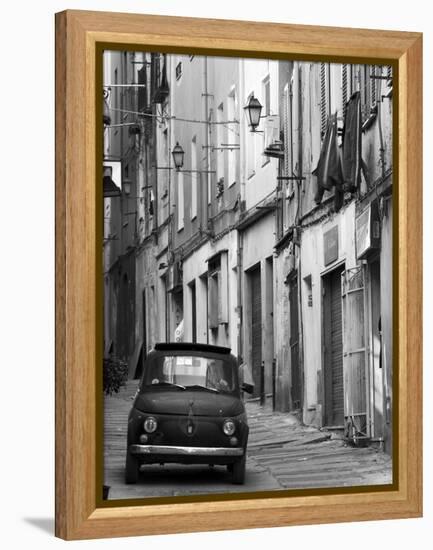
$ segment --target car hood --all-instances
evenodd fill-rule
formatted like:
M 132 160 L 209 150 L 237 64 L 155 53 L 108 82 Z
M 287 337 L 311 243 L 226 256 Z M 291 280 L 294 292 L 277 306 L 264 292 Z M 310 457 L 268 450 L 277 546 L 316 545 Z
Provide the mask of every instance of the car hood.
M 217 394 L 206 391 L 194 390 L 195 391 L 181 390 L 157 390 L 159 391 L 145 392 L 141 393 L 137 396 L 134 404 L 135 408 L 143 412 L 158 414 L 167 414 L 188 415 L 191 411 L 193 415 L 201 416 L 235 416 L 244 412 L 244 407 L 240 398 L 236 396 L 219 393 Z

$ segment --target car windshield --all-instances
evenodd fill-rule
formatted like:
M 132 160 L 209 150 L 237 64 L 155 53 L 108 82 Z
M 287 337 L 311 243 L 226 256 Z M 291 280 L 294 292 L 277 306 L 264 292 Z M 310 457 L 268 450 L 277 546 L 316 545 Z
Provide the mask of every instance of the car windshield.
M 143 386 L 171 386 L 182 389 L 206 389 L 215 392 L 232 392 L 237 388 L 232 366 L 223 360 L 199 356 L 192 356 L 184 355 L 182 356 L 161 356 L 148 363 L 143 378 Z

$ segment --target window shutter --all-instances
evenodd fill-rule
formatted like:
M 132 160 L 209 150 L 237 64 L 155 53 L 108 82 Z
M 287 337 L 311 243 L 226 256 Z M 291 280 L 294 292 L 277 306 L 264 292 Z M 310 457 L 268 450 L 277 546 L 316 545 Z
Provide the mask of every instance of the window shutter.
M 290 109 L 289 86 L 290 85 L 286 84 L 283 94 L 283 121 L 284 143 L 284 175 L 287 176 L 289 175 L 290 157 L 289 159 L 290 151 L 290 143 L 291 139 L 290 132 L 290 122 L 289 118 L 290 114 Z
M 329 96 L 328 89 L 329 69 L 329 65 L 326 63 L 320 63 L 320 105 L 321 127 L 321 135 L 323 139 L 326 131 L 327 122 L 329 111 Z
M 137 95 L 138 99 L 137 110 L 142 113 L 147 107 L 147 87 L 139 86 Z M 145 64 L 138 72 L 138 84 L 143 85 L 147 85 L 147 68 Z
M 218 323 L 228 323 L 228 266 L 228 252 L 222 252 L 221 257 L 220 270 L 218 278 L 218 296 L 219 300 L 218 307 Z
M 392 65 L 391 67 L 390 65 L 386 67 L 386 74 L 388 79 L 387 82 L 388 87 L 392 87 Z
M 342 68 L 342 105 L 343 117 L 345 116 L 346 112 L 346 105 L 349 98 L 349 93 L 348 72 L 348 65 L 343 63 Z
M 208 323 L 210 328 L 213 329 L 218 328 L 218 293 L 219 279 L 218 275 L 219 271 L 209 275 L 208 282 Z
M 376 72 L 376 66 L 372 64 L 370 72 L 370 108 L 373 109 L 376 105 L 376 81 L 375 77 L 377 73 Z

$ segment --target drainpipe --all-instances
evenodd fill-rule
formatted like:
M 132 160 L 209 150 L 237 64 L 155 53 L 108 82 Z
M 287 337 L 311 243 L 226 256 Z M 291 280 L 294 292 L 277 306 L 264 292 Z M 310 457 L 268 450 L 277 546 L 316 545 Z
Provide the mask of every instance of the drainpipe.
M 298 63 L 298 130 L 298 176 L 302 178 L 303 172 L 303 137 L 302 133 L 303 129 L 302 96 L 302 76 L 301 67 Z M 295 222 L 296 227 L 298 224 L 300 214 L 301 192 L 302 180 L 297 180 L 297 208 Z
M 303 340 L 303 326 L 302 303 L 302 277 L 301 270 L 302 266 L 301 257 L 301 231 L 299 227 L 296 232 L 296 236 L 298 243 L 298 267 L 297 271 L 298 287 L 299 343 L 299 360 L 302 374 L 301 381 L 301 390 L 302 416 L 303 418 L 304 396 L 304 367 Z M 301 66 L 298 64 L 298 144 L 298 167 L 299 177 L 303 176 L 303 117 L 302 109 L 303 105 L 302 96 L 302 75 Z M 297 211 L 295 224 L 297 228 L 301 210 L 300 204 L 301 202 L 301 188 L 303 180 L 297 180 Z
M 158 197 L 158 180 L 157 159 L 157 118 L 155 115 L 152 119 L 151 151 L 151 169 L 153 173 L 152 183 L 153 201 L 153 225 L 152 230 L 154 234 L 155 240 L 155 244 L 158 244 L 158 210 L 159 206 Z M 156 115 L 157 113 L 157 108 L 155 104 L 153 107 L 153 114 Z M 164 53 L 164 65 L 166 61 Z M 149 202 L 149 209 L 150 205 L 151 200 Z M 149 198 L 152 199 L 152 196 Z
M 171 341 L 171 318 L 170 314 L 171 298 L 168 293 L 168 286 L 170 278 L 170 270 L 172 269 L 171 260 L 171 253 L 173 245 L 172 200 L 171 196 L 172 180 L 172 157 L 171 153 L 172 149 L 172 133 L 173 129 L 172 122 L 172 100 L 173 96 L 172 85 L 170 85 L 168 105 L 167 107 L 168 113 L 168 159 L 166 159 L 168 166 L 168 225 L 167 230 L 168 234 L 167 245 L 167 257 L 166 286 L 166 299 L 165 303 L 166 311 L 166 340 Z M 169 70 L 171 75 L 172 68 L 171 55 L 168 59 L 170 60 Z
M 237 295 L 238 317 L 238 356 L 239 364 L 244 361 L 244 348 L 243 325 L 243 300 L 242 291 L 243 287 L 242 283 L 243 271 L 243 232 L 237 228 Z M 239 196 L 240 206 L 245 198 L 245 185 L 244 154 L 245 146 L 244 141 L 243 124 L 239 123 L 239 141 L 240 145 L 239 158 Z M 244 62 L 241 58 L 239 61 L 239 92 L 238 96 L 241 100 L 244 96 L 245 84 L 244 79 L 245 75 L 244 68 Z M 240 122 L 242 120 L 240 115 Z
M 238 230 L 237 265 L 237 294 L 238 316 L 238 358 L 239 362 L 243 361 L 243 319 L 242 296 L 242 283 L 243 261 L 243 233 Z
M 206 168 L 206 182 L 205 191 L 202 196 L 201 221 L 200 219 L 201 230 L 205 229 L 205 231 L 209 231 L 209 222 L 208 224 L 209 216 L 209 178 L 211 177 L 210 170 L 210 150 L 209 146 L 210 142 L 210 133 L 211 129 L 209 117 L 209 104 L 208 81 L 208 60 L 207 56 L 204 56 L 204 75 L 203 73 L 204 81 L 204 109 L 205 107 L 204 119 L 206 122 L 205 128 L 206 128 L 205 134 Z M 206 295 L 206 341 L 209 345 L 208 306 L 208 295 Z M 208 289 L 208 283 L 205 288 Z M 203 202 L 203 197 L 204 199 L 204 205 Z

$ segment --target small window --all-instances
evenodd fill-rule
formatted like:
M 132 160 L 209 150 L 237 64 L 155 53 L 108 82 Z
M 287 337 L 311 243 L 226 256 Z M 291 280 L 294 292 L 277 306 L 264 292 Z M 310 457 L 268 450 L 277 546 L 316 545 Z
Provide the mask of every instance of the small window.
M 228 253 L 224 251 L 208 261 L 208 320 L 209 328 L 214 329 L 218 328 L 218 324 L 228 323 Z
M 176 76 L 176 80 L 179 80 L 181 78 L 182 74 L 182 62 L 179 62 L 176 66 L 175 72 Z

